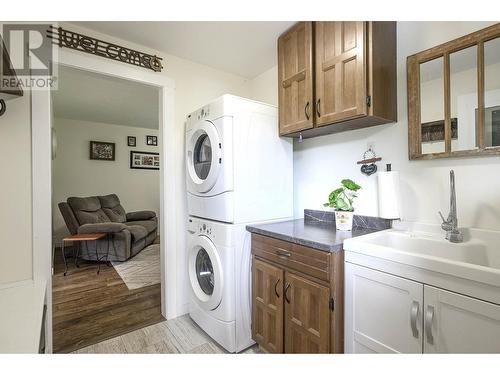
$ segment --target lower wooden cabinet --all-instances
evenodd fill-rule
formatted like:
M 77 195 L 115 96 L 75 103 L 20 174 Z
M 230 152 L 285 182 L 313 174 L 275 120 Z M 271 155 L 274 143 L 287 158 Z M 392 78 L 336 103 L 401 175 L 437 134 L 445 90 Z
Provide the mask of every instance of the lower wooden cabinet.
M 343 282 L 343 252 L 333 254 L 258 235 L 252 234 L 252 336 L 264 351 L 273 353 L 343 353 Z M 316 267 L 320 268 L 325 264 L 329 264 L 325 273 L 320 273 Z M 306 251 L 308 256 L 304 257 Z
M 286 284 L 285 289 L 285 353 L 329 353 L 329 318 L 330 312 L 329 308 L 330 290 L 329 288 L 290 273 L 286 272 L 285 280 Z
M 252 335 L 254 340 L 266 351 L 274 353 L 279 353 L 283 351 L 283 300 L 284 270 L 254 258 L 252 266 L 253 274 L 253 278 L 252 282 L 253 290 L 252 327 Z

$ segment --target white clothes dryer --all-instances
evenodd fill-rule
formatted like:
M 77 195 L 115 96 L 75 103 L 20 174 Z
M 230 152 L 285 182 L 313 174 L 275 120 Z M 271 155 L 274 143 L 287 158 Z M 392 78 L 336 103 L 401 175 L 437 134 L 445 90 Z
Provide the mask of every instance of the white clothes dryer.
M 188 215 L 230 223 L 244 223 L 293 217 L 293 148 L 291 139 L 279 137 L 277 118 L 277 108 L 274 106 L 230 95 L 225 95 L 189 115 L 186 124 L 186 179 L 188 195 Z

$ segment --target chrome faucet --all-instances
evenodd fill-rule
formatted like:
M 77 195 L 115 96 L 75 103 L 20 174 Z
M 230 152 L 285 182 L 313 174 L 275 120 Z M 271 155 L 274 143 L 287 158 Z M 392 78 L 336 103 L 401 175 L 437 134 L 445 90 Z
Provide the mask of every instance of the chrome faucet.
M 445 221 L 443 214 L 439 211 L 442 221 L 441 227 L 446 233 L 446 239 L 453 243 L 458 243 L 463 242 L 463 237 L 462 233 L 458 229 L 458 224 L 456 204 L 455 181 L 454 171 L 450 169 L 450 211 L 447 219 Z

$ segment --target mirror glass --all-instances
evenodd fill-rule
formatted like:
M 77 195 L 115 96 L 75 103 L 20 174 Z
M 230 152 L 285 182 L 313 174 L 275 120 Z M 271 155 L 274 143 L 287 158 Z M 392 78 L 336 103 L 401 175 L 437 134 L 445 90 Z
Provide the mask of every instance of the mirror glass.
M 444 133 L 444 83 L 443 58 L 441 57 L 436 59 L 420 64 L 420 96 L 421 106 L 420 110 L 421 128 L 422 154 L 445 152 Z
M 497 38 L 484 43 L 484 52 L 485 74 L 484 78 L 485 86 L 485 116 L 484 143 L 485 147 L 493 147 L 500 146 L 500 38 Z
M 450 54 L 450 106 L 451 128 L 451 151 L 472 150 L 477 148 L 476 133 L 477 126 L 476 122 L 478 103 L 477 74 L 477 46 L 476 45 Z

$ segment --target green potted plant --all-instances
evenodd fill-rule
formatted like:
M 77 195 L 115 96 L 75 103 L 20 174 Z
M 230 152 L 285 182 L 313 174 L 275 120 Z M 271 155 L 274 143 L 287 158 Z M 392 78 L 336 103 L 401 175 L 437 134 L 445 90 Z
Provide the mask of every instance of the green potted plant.
M 324 204 L 325 207 L 329 207 L 335 209 L 335 214 L 336 228 L 339 230 L 345 230 L 349 231 L 352 230 L 353 220 L 353 202 L 357 195 L 357 191 L 362 187 L 349 179 L 343 179 L 341 182 L 341 186 L 330 193 L 328 198 L 328 202 Z

